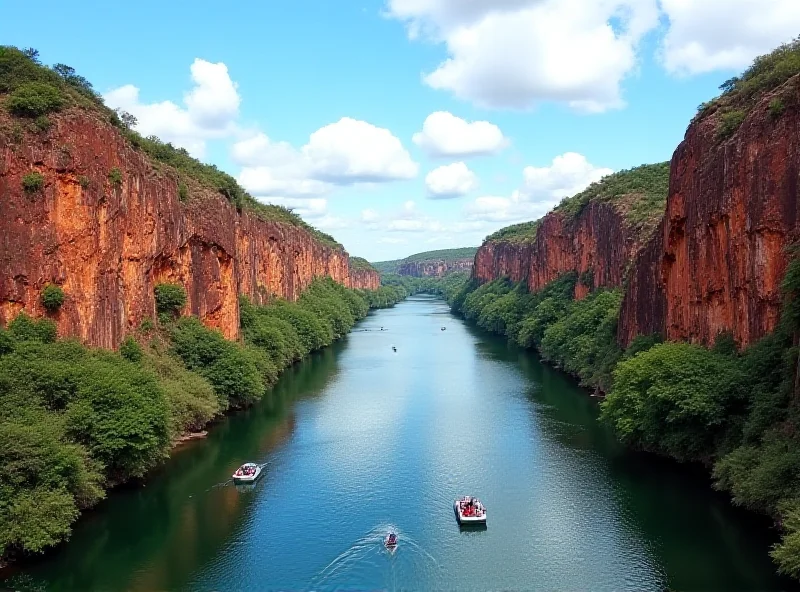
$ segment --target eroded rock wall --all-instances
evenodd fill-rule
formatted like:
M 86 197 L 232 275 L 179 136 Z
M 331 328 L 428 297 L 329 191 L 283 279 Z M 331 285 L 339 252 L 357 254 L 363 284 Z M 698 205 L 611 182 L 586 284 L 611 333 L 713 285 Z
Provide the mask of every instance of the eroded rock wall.
M 620 339 L 625 345 L 638 334 L 661 332 L 667 339 L 711 344 L 720 332 L 731 331 L 741 347 L 752 343 L 773 330 L 779 319 L 781 300 L 780 284 L 788 261 L 786 248 L 797 240 L 800 161 L 800 79 L 794 78 L 772 93 L 763 97 L 731 138 L 722 141 L 717 134 L 719 113 L 692 123 L 672 159 L 670 185 L 665 215 L 658 233 L 638 257 L 623 304 L 620 323 Z M 785 108 L 776 115 L 769 105 L 776 97 Z
M 398 274 L 407 276 L 418 277 L 441 277 L 452 271 L 468 271 L 472 269 L 473 265 L 473 259 L 468 258 L 466 259 L 442 260 L 418 261 L 402 263 L 398 268 Z
M 262 220 L 251 214 L 240 214 L 222 196 L 198 186 L 189 187 L 190 198 L 183 204 L 178 197 L 178 181 L 169 169 L 152 163 L 145 155 L 131 148 L 115 128 L 90 113 L 74 109 L 53 119 L 50 131 L 39 133 L 26 132 L 20 142 L 7 133 L 0 134 L 0 324 L 5 324 L 23 309 L 36 317 L 47 314 L 38 300 L 42 289 L 49 281 L 60 285 L 67 296 L 62 308 L 53 315 L 61 335 L 78 337 L 87 344 L 109 348 L 118 346 L 126 332 L 154 314 L 153 286 L 162 281 L 180 282 L 187 288 L 187 310 L 232 339 L 238 336 L 238 294 L 247 294 L 258 302 L 268 293 L 294 300 L 315 277 L 328 275 L 348 287 L 377 288 L 378 273 L 350 273 L 348 254 L 342 249 L 320 244 L 310 233 L 298 227 Z M 23 191 L 22 177 L 34 170 L 44 176 L 44 187 L 37 191 Z M 108 174 L 116 167 L 122 174 L 122 184 L 115 184 Z M 14 124 L 7 119 L 0 121 L 7 131 Z

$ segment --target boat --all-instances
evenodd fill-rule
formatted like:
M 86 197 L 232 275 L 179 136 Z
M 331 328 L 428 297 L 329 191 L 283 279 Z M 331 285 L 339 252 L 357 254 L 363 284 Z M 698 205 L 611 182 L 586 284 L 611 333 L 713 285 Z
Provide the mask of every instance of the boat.
M 395 353 L 397 350 L 395 346 L 392 346 L 392 349 Z
M 441 327 L 441 331 L 445 331 L 446 329 L 446 327 Z
M 254 483 L 261 475 L 262 469 L 257 463 L 244 463 L 232 476 L 234 483 Z
M 461 499 L 454 502 L 454 508 L 459 525 L 485 525 L 487 520 L 487 514 L 486 509 L 478 499 L 470 496 L 466 496 Z
M 384 543 L 385 547 L 391 551 L 393 551 L 397 548 L 398 542 L 397 535 L 394 533 L 389 533 L 385 539 L 384 538 Z

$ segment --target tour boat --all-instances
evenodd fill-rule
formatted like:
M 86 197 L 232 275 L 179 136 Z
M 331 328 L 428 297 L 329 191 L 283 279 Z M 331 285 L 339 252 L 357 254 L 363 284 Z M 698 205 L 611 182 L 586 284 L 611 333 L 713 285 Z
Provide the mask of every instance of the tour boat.
M 454 502 L 454 508 L 458 522 L 462 525 L 482 525 L 486 524 L 487 516 L 486 509 L 478 499 L 470 496 L 467 496 Z
M 260 477 L 262 470 L 260 466 L 255 463 L 244 463 L 232 476 L 235 483 L 253 483 Z
M 398 543 L 397 535 L 394 533 L 389 533 L 385 539 L 384 542 L 385 547 L 390 551 L 396 550 Z

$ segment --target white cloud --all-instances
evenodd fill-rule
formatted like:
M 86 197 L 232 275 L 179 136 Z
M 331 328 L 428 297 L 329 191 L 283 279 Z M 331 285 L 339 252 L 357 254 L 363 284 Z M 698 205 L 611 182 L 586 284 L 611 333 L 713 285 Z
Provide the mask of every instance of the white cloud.
M 564 197 L 569 197 L 585 189 L 592 183 L 613 172 L 613 169 L 597 167 L 588 162 L 585 156 L 570 151 L 554 158 L 550 166 L 542 167 L 527 166 L 523 170 L 524 184 L 520 191 L 526 201 L 533 201 L 558 202 Z
M 439 111 L 430 114 L 424 121 L 422 131 L 414 134 L 413 142 L 434 156 L 471 156 L 496 153 L 509 143 L 499 128 L 487 121 L 468 122 L 447 112 Z
M 478 179 L 474 172 L 470 170 L 464 162 L 459 162 L 439 167 L 427 174 L 425 181 L 427 190 L 430 197 L 434 199 L 443 199 L 459 197 L 468 193 L 477 187 L 478 183 Z
M 170 101 L 151 103 L 142 103 L 139 96 L 139 88 L 132 85 L 126 85 L 108 92 L 103 97 L 108 107 L 126 110 L 137 118 L 136 130 L 144 136 L 155 135 L 164 141 L 186 149 L 194 156 L 200 158 L 204 157 L 206 140 L 231 136 L 236 130 L 235 121 L 237 117 L 240 100 L 235 83 L 230 79 L 226 65 L 222 63 L 212 63 L 196 58 L 190 68 L 192 79 L 195 85 L 184 97 L 185 108 Z
M 385 221 L 385 224 L 375 225 L 376 226 L 390 232 L 442 232 L 446 230 L 445 226 L 440 222 L 424 214 L 418 210 L 414 201 L 406 201 L 400 210 L 388 216 Z
M 380 237 L 378 240 L 379 243 L 386 244 L 404 244 L 408 242 L 406 238 L 390 237 Z
M 263 195 L 306 197 L 324 195 L 338 185 L 350 185 L 358 183 L 380 183 L 411 178 L 417 175 L 418 167 L 400 142 L 390 131 L 359 120 L 344 118 L 337 122 L 326 126 L 311 134 L 308 143 L 298 150 L 286 142 L 274 142 L 261 132 L 235 143 L 232 149 L 232 159 L 243 167 L 238 180 L 249 191 Z
M 550 166 L 541 167 L 527 166 L 523 171 L 523 184 L 521 188 L 513 192 L 510 197 L 496 196 L 483 196 L 476 199 L 465 208 L 465 215 L 468 220 L 512 223 L 536 219 L 544 215 L 559 203 L 563 197 L 569 197 L 585 189 L 592 183 L 613 172 L 612 169 L 593 166 L 582 154 L 569 152 L 554 158 Z
M 355 182 L 380 182 L 413 178 L 417 175 L 419 166 L 414 162 L 399 140 L 387 129 L 374 126 L 366 122 L 345 117 L 334 123 L 323 127 L 312 134 L 309 142 L 301 151 L 312 163 L 313 170 L 316 178 L 339 184 L 347 184 Z
M 378 220 L 380 216 L 376 210 L 372 209 L 366 209 L 361 211 L 361 220 L 366 223 L 370 223 L 374 222 Z
M 565 102 L 578 111 L 599 112 L 624 106 L 620 89 L 621 81 L 635 69 L 637 49 L 644 34 L 658 25 L 659 15 L 656 0 L 389 0 L 389 14 L 408 23 L 411 38 L 423 33 L 446 44 L 449 57 L 423 79 L 430 87 L 450 91 L 458 97 L 483 107 L 525 109 L 542 100 Z
M 792 40 L 800 31 L 800 1 L 791 0 L 661 0 L 661 7 L 671 24 L 662 44 L 662 59 L 665 67 L 669 72 L 677 74 L 697 74 L 719 69 L 741 70 L 749 65 L 754 57 L 768 52 L 781 43 Z

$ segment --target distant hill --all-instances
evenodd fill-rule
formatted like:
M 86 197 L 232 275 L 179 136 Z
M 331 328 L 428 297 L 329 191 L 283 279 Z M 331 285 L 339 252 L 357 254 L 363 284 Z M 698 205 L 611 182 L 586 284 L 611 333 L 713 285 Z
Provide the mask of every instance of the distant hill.
M 383 274 L 397 273 L 401 275 L 408 275 L 420 277 L 425 276 L 440 276 L 455 269 L 471 269 L 474 258 L 478 247 L 466 247 L 462 248 L 428 251 L 414 254 L 402 259 L 372 263 L 373 267 Z

